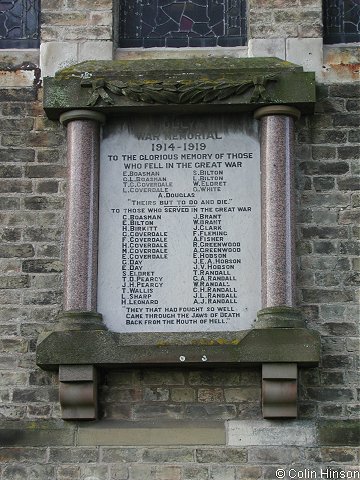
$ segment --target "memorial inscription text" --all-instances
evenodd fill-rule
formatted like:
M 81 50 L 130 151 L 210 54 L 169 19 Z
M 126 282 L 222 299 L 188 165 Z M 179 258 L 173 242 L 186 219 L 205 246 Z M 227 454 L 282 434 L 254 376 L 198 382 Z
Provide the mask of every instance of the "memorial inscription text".
M 232 331 L 249 328 L 260 307 L 260 191 L 259 148 L 256 127 L 251 120 L 218 119 L 153 117 L 150 121 L 131 119 L 126 122 L 117 121 L 106 127 L 102 144 L 100 186 L 100 223 L 98 311 L 102 313 L 109 329 L 120 332 Z

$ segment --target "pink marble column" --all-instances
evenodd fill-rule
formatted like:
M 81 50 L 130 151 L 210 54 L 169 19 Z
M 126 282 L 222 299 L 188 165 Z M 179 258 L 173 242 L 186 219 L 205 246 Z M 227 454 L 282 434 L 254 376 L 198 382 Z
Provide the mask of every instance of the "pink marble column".
M 296 108 L 285 106 L 269 106 L 258 109 L 255 113 L 255 118 L 260 119 L 261 127 L 262 225 L 262 307 L 288 306 L 292 308 L 295 304 L 295 283 L 296 269 L 295 252 L 294 165 L 293 153 L 294 135 L 294 119 L 299 118 L 300 113 Z
M 105 116 L 97 112 L 85 110 L 74 110 L 62 114 L 60 118 L 61 123 L 67 126 L 67 132 L 68 152 L 67 156 L 68 166 L 66 215 L 65 224 L 64 287 L 64 311 L 96 311 L 97 267 L 98 227 L 98 193 L 99 171 L 100 127 L 105 120 Z

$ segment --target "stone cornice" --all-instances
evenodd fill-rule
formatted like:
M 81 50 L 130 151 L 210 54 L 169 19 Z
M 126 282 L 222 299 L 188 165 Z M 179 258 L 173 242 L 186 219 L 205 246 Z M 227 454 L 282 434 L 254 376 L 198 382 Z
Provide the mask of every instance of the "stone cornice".
M 211 59 L 104 61 L 89 61 L 61 70 L 53 77 L 44 78 L 44 108 L 49 118 L 56 119 L 64 112 L 71 109 L 92 109 L 109 115 L 141 112 L 154 113 L 187 113 L 252 112 L 260 106 L 273 105 L 288 105 L 296 107 L 303 113 L 312 113 L 315 100 L 315 79 L 313 73 L 303 72 L 301 67 L 275 58 L 217 59 Z

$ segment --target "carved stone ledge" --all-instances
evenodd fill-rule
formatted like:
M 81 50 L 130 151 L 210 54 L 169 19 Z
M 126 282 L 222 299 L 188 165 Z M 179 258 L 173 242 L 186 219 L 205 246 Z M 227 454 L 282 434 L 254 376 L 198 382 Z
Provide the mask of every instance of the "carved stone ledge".
M 91 61 L 84 62 L 59 71 L 53 78 L 48 77 L 44 78 L 44 108 L 49 118 L 56 119 L 64 112 L 76 109 L 97 111 L 107 115 L 137 113 L 191 113 L 252 112 L 262 106 L 271 105 L 286 105 L 295 107 L 303 113 L 313 113 L 315 101 L 315 77 L 313 72 L 303 72 L 302 67 L 276 58 L 244 58 L 240 59 L 218 58 L 190 59 L 145 60 Z
M 98 330 L 84 331 L 55 331 L 39 338 L 37 350 L 37 365 L 44 369 L 57 370 L 60 365 L 93 365 L 100 368 L 154 365 L 190 366 L 241 365 L 259 365 L 265 363 L 296 363 L 303 366 L 316 366 L 320 359 L 318 333 L 304 328 L 268 328 L 236 332 L 217 332 L 209 334 L 124 334 Z
M 62 312 L 57 330 L 40 336 L 37 348 L 37 363 L 40 368 L 60 371 L 60 401 L 62 409 L 63 419 L 87 420 L 97 418 L 97 373 L 99 369 L 166 365 L 186 367 L 245 366 L 263 365 L 263 413 L 265 418 L 296 417 L 297 379 L 297 366 L 315 366 L 319 363 L 320 353 L 319 333 L 304 328 L 300 310 L 290 307 L 283 306 L 264 309 L 259 312 L 259 319 L 255 329 L 236 332 L 189 333 L 117 333 L 105 330 L 101 321 L 101 316 L 95 312 Z M 90 322 L 87 329 L 86 320 Z

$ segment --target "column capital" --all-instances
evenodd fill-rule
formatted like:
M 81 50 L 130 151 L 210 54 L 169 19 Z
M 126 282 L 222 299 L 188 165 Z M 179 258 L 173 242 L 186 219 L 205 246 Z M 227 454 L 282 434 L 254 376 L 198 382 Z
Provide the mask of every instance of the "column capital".
M 272 115 L 283 115 L 292 117 L 297 120 L 301 117 L 301 112 L 296 108 L 291 106 L 285 105 L 271 105 L 263 107 L 257 109 L 254 113 L 254 118 L 259 119 L 265 116 Z
M 62 124 L 65 125 L 69 122 L 75 120 L 93 120 L 98 122 L 102 124 L 106 122 L 106 116 L 99 112 L 91 110 L 79 109 L 70 110 L 61 114 L 59 119 Z

